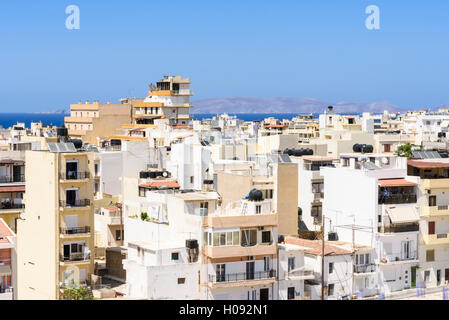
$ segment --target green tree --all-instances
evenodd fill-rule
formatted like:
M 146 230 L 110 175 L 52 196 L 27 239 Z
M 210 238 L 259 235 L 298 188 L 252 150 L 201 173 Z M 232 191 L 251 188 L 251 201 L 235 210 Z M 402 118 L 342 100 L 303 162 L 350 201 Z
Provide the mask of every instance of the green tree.
M 150 220 L 149 219 L 147 212 L 142 212 L 141 215 L 141 220 L 146 221 Z
M 409 143 L 406 143 L 406 144 L 399 146 L 396 151 L 396 154 L 402 157 L 406 157 L 409 158 L 413 157 L 412 151 L 412 147 L 420 147 L 421 152 L 423 149 L 423 147 L 421 146 L 415 146 Z
M 93 297 L 91 292 L 88 288 L 87 286 L 77 286 L 73 284 L 72 284 L 68 286 L 64 285 L 63 290 L 63 300 L 93 300 Z

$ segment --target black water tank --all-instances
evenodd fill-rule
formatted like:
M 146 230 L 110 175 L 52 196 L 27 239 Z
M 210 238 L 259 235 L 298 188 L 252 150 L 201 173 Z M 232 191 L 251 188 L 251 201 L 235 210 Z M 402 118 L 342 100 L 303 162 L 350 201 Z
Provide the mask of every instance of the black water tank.
M 361 145 L 359 144 L 354 144 L 353 147 L 353 151 L 356 152 L 361 152 Z
M 254 201 L 261 201 L 263 200 L 263 196 L 262 191 L 258 190 L 254 188 L 249 192 L 249 200 Z
M 70 139 L 67 141 L 73 143 L 76 149 L 80 149 L 81 148 L 83 144 L 81 139 Z
M 151 171 L 149 172 L 148 173 L 148 177 L 153 179 L 157 177 L 156 172 L 152 171 Z
M 313 155 L 314 151 L 313 153 L 313 149 L 307 148 L 306 148 L 304 152 L 304 155 Z
M 290 156 L 294 155 L 294 149 L 287 149 L 287 154 Z
M 283 235 L 279 235 L 278 238 L 278 243 L 282 243 L 286 240 L 285 239 Z
M 337 232 L 329 232 L 328 235 L 328 241 L 336 241 L 338 240 L 338 236 Z
M 119 139 L 112 139 L 111 138 L 110 143 L 111 146 L 116 145 L 121 145 L 121 140 Z
M 372 145 L 366 145 L 366 147 L 364 149 L 364 153 L 371 153 L 375 150 L 374 149 Z
M 301 156 L 304 154 L 304 149 L 300 148 L 302 149 L 294 149 L 294 156 L 300 157 Z
M 68 129 L 66 128 L 57 128 L 56 131 L 57 132 L 57 136 L 68 136 Z
M 195 239 L 187 239 L 186 242 L 186 248 L 193 249 L 199 248 L 198 247 L 198 241 Z
M 283 154 L 288 154 L 288 153 L 290 149 L 286 148 L 283 152 Z
M 448 158 L 448 153 L 446 152 L 439 152 L 439 153 L 442 159 L 443 158 Z
M 148 178 L 148 172 L 146 171 L 141 171 L 139 175 L 140 178 L 143 179 Z
M 446 133 L 444 132 L 439 132 L 438 135 L 439 138 L 444 137 L 446 137 Z

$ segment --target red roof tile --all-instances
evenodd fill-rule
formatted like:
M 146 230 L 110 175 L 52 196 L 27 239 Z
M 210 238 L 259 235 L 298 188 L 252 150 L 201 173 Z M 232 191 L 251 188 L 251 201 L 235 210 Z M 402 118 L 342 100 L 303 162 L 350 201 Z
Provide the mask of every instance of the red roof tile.
M 321 255 L 322 251 L 322 240 L 313 240 L 303 239 L 295 237 L 285 237 L 285 243 L 290 244 L 297 245 L 308 248 L 305 252 L 306 253 L 314 255 Z M 329 241 L 325 241 L 325 250 L 324 248 L 325 255 L 338 255 L 349 254 L 353 251 L 339 247 L 331 244 L 330 245 Z
M 415 186 L 418 184 L 411 181 L 407 181 L 407 180 L 400 178 L 402 179 L 379 179 L 378 182 L 379 186 L 385 187 L 402 186 Z
M 138 187 L 151 188 L 158 188 L 162 187 L 171 188 L 180 188 L 180 186 L 176 181 L 170 180 L 163 180 L 159 181 L 152 181 L 148 183 L 138 185 L 140 186 Z
M 0 234 L 2 235 L 3 239 L 0 239 L 0 243 L 9 243 L 9 241 L 6 237 L 10 236 L 14 236 L 14 234 L 3 219 L 1 217 L 0 219 Z
M 449 168 L 449 163 L 439 162 L 429 162 L 418 160 L 408 160 L 408 165 L 418 168 Z
M 278 125 L 272 124 L 270 125 L 264 125 L 265 128 L 282 128 L 286 126 L 287 125 Z

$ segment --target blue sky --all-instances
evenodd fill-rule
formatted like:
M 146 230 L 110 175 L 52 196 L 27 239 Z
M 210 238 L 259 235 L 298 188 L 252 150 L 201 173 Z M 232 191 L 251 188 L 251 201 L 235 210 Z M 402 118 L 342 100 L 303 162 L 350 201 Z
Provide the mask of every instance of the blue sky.
M 344 0 L 291 1 L 235 0 L 217 1 L 86 0 L 24 1 L 0 1 L 0 112 L 28 112 L 52 110 L 68 107 L 79 100 L 95 100 L 117 102 L 120 98 L 130 96 L 145 97 L 149 82 L 155 82 L 164 74 L 177 74 L 191 78 L 195 99 L 241 96 L 268 97 L 312 97 L 329 102 L 344 101 L 368 102 L 386 100 L 400 107 L 415 108 L 449 104 L 448 76 L 449 72 L 449 0 L 370 1 Z M 380 7 L 380 30 L 365 29 L 365 8 L 372 4 Z M 76 4 L 80 9 L 80 30 L 65 29 L 66 6 Z

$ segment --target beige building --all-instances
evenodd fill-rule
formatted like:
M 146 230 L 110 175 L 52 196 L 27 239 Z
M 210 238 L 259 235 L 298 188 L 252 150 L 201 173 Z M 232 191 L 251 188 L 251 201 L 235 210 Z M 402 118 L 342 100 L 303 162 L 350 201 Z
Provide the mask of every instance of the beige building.
M 132 120 L 132 103 L 140 99 L 125 99 L 119 104 L 112 104 L 108 102 L 107 104 L 101 104 L 97 101 L 90 103 L 87 100 L 86 103 L 70 104 L 70 116 L 65 118 L 65 125 L 71 138 L 77 138 L 92 144 L 97 144 L 99 139 L 107 139 L 112 136 L 116 135 L 121 132 L 121 124 L 130 124 Z
M 61 299 L 61 284 L 86 284 L 93 271 L 93 249 L 94 243 L 93 226 L 94 222 L 93 205 L 93 154 L 89 152 L 76 152 L 71 143 L 65 144 L 61 143 L 50 145 L 50 151 L 27 151 L 25 156 L 27 164 L 25 172 L 27 193 L 26 198 L 28 206 L 23 217 L 18 222 L 17 228 L 18 274 L 18 299 Z M 55 152 L 64 149 L 69 151 L 63 152 Z

